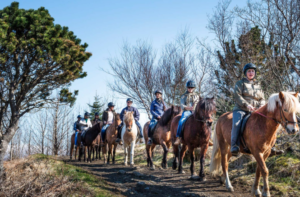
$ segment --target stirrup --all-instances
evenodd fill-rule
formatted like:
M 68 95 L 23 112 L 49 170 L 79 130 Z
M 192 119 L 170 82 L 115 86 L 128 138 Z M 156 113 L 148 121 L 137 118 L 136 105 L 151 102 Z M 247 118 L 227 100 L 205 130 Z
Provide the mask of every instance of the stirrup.
M 149 138 L 147 144 L 148 145 L 152 145 L 153 143 L 151 138 Z
M 181 141 L 181 137 L 177 137 L 174 143 L 174 145 L 180 145 Z

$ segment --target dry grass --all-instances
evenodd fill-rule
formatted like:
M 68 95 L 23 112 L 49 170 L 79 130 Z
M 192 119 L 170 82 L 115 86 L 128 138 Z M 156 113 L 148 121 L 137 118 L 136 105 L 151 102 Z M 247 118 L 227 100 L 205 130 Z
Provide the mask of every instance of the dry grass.
M 65 175 L 65 173 L 58 173 L 59 170 L 63 170 L 63 162 L 54 160 L 47 157 L 43 155 L 35 155 L 28 158 L 15 160 L 3 163 L 6 170 L 6 179 L 1 183 L 0 188 L 0 196 L 58 196 L 95 196 L 92 189 L 90 189 L 84 181 L 78 180 L 74 181 L 73 177 Z

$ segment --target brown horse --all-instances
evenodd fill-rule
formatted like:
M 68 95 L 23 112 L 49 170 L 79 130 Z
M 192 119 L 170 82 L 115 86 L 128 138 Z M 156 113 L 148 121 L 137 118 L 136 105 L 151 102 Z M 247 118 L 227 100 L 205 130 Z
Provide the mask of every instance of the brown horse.
M 115 164 L 115 156 L 117 145 L 117 143 L 115 142 L 117 138 L 118 129 L 118 125 L 122 124 L 121 123 L 120 114 L 116 114 L 114 117 L 113 123 L 107 128 L 106 133 L 106 139 L 104 143 L 104 146 L 102 150 L 103 151 L 104 163 L 110 164 L 110 156 L 112 156 L 112 163 Z M 108 153 L 107 162 L 106 159 L 107 148 L 108 149 Z
M 172 142 L 171 139 L 170 125 L 173 118 L 177 115 L 181 113 L 181 108 L 178 106 L 172 106 L 166 110 L 161 118 L 158 122 L 152 138 L 153 140 L 153 144 L 151 145 L 146 145 L 147 159 L 147 166 L 154 171 L 155 167 L 153 164 L 152 157 L 153 156 L 152 152 L 156 145 L 160 145 L 163 147 L 164 153 L 161 166 L 166 169 L 167 167 L 167 155 Z M 149 141 L 148 140 L 148 130 L 150 122 L 147 122 L 144 126 L 143 130 L 145 142 Z
M 95 160 L 96 158 L 96 160 L 100 159 L 101 161 L 101 154 L 100 156 L 101 148 L 100 144 L 101 142 L 101 136 L 99 133 L 94 141 L 93 140 L 92 147 L 93 159 L 91 160 Z M 96 152 L 96 156 L 95 158 L 95 154 Z
M 262 196 L 270 196 L 268 178 L 269 171 L 264 161 L 267 159 L 276 140 L 276 131 L 281 128 L 281 126 L 285 128 L 289 134 L 293 134 L 299 130 L 296 117 L 296 113 L 299 109 L 299 103 L 297 98 L 298 93 L 294 94 L 283 92 L 278 93 L 274 94 L 269 98 L 268 103 L 251 114 L 246 124 L 246 127 L 243 133 L 244 140 L 248 148 L 257 161 L 257 164 L 255 180 L 252 189 L 252 195 L 260 196 L 261 194 L 259 187 L 260 176 L 262 175 L 264 183 L 263 192 Z M 226 183 L 226 187 L 228 191 L 233 191 L 233 188 L 230 182 L 228 171 L 228 161 L 231 156 L 230 150 L 232 122 L 232 112 L 228 112 L 220 116 L 216 125 L 214 139 L 214 145 L 211 160 L 210 171 L 214 176 L 223 171 L 223 174 L 221 178 L 221 183 Z M 244 147 L 242 142 L 240 148 L 241 152 L 244 153 Z
M 83 153 L 84 155 L 84 162 L 86 159 L 86 151 L 85 149 L 87 148 L 88 155 L 87 162 L 91 163 L 91 153 L 93 149 L 94 144 L 93 144 L 95 140 L 101 131 L 103 124 L 104 123 L 100 122 L 96 124 L 91 128 L 86 131 L 85 136 L 83 139 L 81 136 L 81 140 L 84 146 L 85 147 L 81 147 L 80 150 L 79 159 L 81 159 Z
M 213 121 L 212 118 L 216 111 L 216 106 L 213 98 L 201 98 L 197 104 L 194 113 L 186 121 L 185 126 L 183 130 L 182 147 L 179 147 L 182 145 L 173 145 L 173 150 L 175 157 L 173 163 L 173 169 L 175 170 L 177 168 L 178 158 L 179 162 L 178 173 L 184 173 L 182 166 L 184 155 L 188 148 L 189 151 L 191 164 L 190 168 L 191 174 L 191 179 L 199 179 L 199 176 L 201 181 L 205 180 L 204 166 L 205 164 L 205 155 L 208 149 L 210 136 L 211 136 L 211 126 Z M 197 147 L 201 147 L 200 156 L 200 172 L 198 177 L 194 172 L 194 157 L 195 159 L 194 151 Z M 171 124 L 171 129 L 173 143 L 175 140 L 178 126 L 181 115 L 177 115 L 173 120 Z
M 75 161 L 76 159 L 77 153 L 80 147 L 81 141 L 81 132 L 79 132 L 77 136 L 77 142 L 75 151 L 74 155 L 75 153 Z M 72 155 L 74 150 L 75 140 L 75 133 L 73 133 L 71 137 L 71 141 L 70 156 L 70 160 L 72 160 Z M 79 157 L 78 158 L 79 160 Z

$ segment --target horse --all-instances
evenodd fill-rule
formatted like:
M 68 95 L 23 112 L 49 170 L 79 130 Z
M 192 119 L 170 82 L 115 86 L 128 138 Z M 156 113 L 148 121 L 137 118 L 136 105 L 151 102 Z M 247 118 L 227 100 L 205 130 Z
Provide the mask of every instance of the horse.
M 118 129 L 118 125 L 122 124 L 121 123 L 120 114 L 116 114 L 114 117 L 114 120 L 112 124 L 107 128 L 106 133 L 106 139 L 104 143 L 103 153 L 104 159 L 104 164 L 105 162 L 108 164 L 110 163 L 110 156 L 112 156 L 112 163 L 115 164 L 115 156 L 117 145 L 117 143 L 115 142 L 117 138 Z M 106 157 L 107 147 L 108 149 L 108 154 L 107 161 L 106 161 Z
M 205 181 L 205 175 L 204 171 L 205 161 L 205 156 L 208 149 L 210 136 L 211 136 L 211 128 L 213 120 L 212 118 L 216 112 L 216 105 L 214 99 L 214 97 L 205 99 L 200 97 L 199 101 L 196 106 L 195 110 L 191 116 L 186 120 L 185 125 L 182 132 L 183 137 L 181 143 L 182 143 L 182 147 L 173 144 L 173 148 L 174 158 L 172 167 L 175 171 L 177 167 L 178 159 L 179 159 L 178 173 L 185 173 L 182 168 L 183 159 L 187 150 L 189 150 L 191 166 L 190 164 L 191 179 L 200 179 L 200 181 Z M 194 163 L 195 155 L 194 151 L 197 147 L 201 147 L 200 156 L 200 172 L 198 177 L 194 171 Z M 181 115 L 178 115 L 172 120 L 171 125 L 172 140 L 174 144 L 176 137 L 177 130 Z
M 283 126 L 289 134 L 293 134 L 299 131 L 296 115 L 299 109 L 298 93 L 280 92 L 270 96 L 268 103 L 251 113 L 242 136 L 246 145 L 256 160 L 257 164 L 255 180 L 251 191 L 252 195 L 261 196 L 261 192 L 259 189 L 259 182 L 262 174 L 264 184 L 262 196 L 270 196 L 268 178 L 269 172 L 267 167 L 265 161 L 271 153 L 271 149 L 276 141 L 276 132 Z M 210 171 L 214 177 L 223 171 L 223 175 L 221 177 L 221 183 L 225 182 L 227 190 L 231 192 L 234 191 L 229 179 L 228 170 L 228 161 L 232 155 L 230 152 L 231 136 L 232 122 L 232 112 L 228 112 L 219 117 L 215 128 L 214 143 L 210 167 Z M 241 143 L 240 148 L 241 152 L 246 153 L 244 149 L 244 143 Z
M 103 122 L 100 122 L 96 124 L 91 128 L 86 131 L 84 138 L 81 137 L 81 140 L 84 146 L 85 147 L 81 147 L 80 150 L 79 158 L 81 161 L 81 158 L 84 151 L 84 162 L 86 159 L 86 155 L 85 151 L 87 150 L 82 150 L 87 148 L 88 152 L 88 155 L 87 162 L 91 163 L 91 153 L 93 149 L 93 144 L 99 133 L 100 133 L 103 126 Z
M 162 168 L 166 169 L 167 167 L 167 155 L 170 147 L 172 143 L 171 138 L 170 128 L 170 124 L 172 120 L 176 115 L 181 114 L 182 110 L 179 106 L 173 106 L 173 105 L 165 111 L 161 118 L 157 123 L 157 125 L 152 138 L 154 144 L 150 145 L 146 145 L 147 159 L 147 166 L 152 170 L 156 169 L 155 168 L 155 167 L 152 160 L 153 154 L 153 149 L 154 149 L 156 145 L 161 145 L 163 148 L 164 152 L 162 162 L 161 164 Z M 144 126 L 143 130 L 145 142 L 149 141 L 148 140 L 148 130 L 150 122 L 147 122 Z
M 134 115 L 133 117 L 134 112 L 126 112 L 125 110 L 124 117 L 124 125 L 121 132 L 121 137 L 123 142 L 124 152 L 124 165 L 127 166 L 127 158 L 129 153 L 130 155 L 130 166 L 133 167 L 134 165 L 134 158 L 133 160 L 134 155 L 134 151 L 135 145 L 137 142 L 139 138 L 138 137 L 138 128 L 135 122 Z
M 94 159 L 99 160 L 97 159 L 101 160 L 101 154 L 100 156 L 101 148 L 100 144 L 101 142 L 101 137 L 99 133 L 94 141 L 93 140 L 92 147 L 93 158 L 92 160 L 94 160 Z M 96 152 L 96 156 L 95 158 L 95 154 Z
M 77 138 L 77 142 L 75 150 L 75 161 L 76 159 L 77 153 L 80 147 L 81 141 L 81 132 L 78 132 Z M 70 160 L 72 160 L 72 156 L 74 148 L 75 142 L 75 133 L 73 133 L 71 137 L 71 141 L 70 156 Z M 80 160 L 78 156 L 79 162 Z

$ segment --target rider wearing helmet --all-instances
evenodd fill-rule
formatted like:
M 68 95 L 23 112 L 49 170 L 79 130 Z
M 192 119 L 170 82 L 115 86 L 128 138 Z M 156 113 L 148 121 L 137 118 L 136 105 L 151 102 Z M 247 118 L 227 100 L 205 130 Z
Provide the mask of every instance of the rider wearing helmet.
M 92 127 L 91 121 L 90 121 L 89 117 L 89 113 L 87 112 L 85 112 L 83 120 L 82 118 L 79 123 L 81 126 L 82 133 L 81 134 L 82 138 L 84 136 L 86 131 L 90 128 Z
M 133 101 L 133 99 L 131 98 L 126 99 L 127 107 L 123 108 L 120 115 L 120 120 L 121 118 L 122 122 L 118 127 L 118 133 L 116 141 L 118 143 L 121 145 L 122 145 L 121 134 L 121 130 L 123 126 L 123 120 L 125 111 L 126 112 L 134 112 L 133 114 L 135 121 L 135 122 L 138 127 L 140 131 L 140 143 L 144 142 L 143 141 L 143 131 L 141 126 L 139 122 L 140 114 L 138 110 L 134 107 L 132 107 Z
M 196 106 L 199 100 L 199 98 L 198 94 L 194 92 L 196 85 L 196 84 L 193 80 L 189 80 L 186 84 L 187 91 L 182 95 L 180 101 L 180 105 L 183 111 L 181 118 L 178 125 L 176 137 L 175 145 L 179 145 L 181 141 L 181 135 L 182 125 L 186 118 L 190 116 L 195 109 Z
M 251 63 L 244 65 L 243 72 L 246 77 L 236 82 L 234 92 L 234 97 L 235 105 L 233 109 L 232 127 L 231 136 L 231 150 L 232 156 L 237 156 L 240 150 L 239 145 L 240 147 L 240 132 L 242 121 L 241 121 L 246 114 L 259 108 L 265 104 L 264 94 L 261 87 L 259 82 L 255 79 L 257 66 Z M 284 151 L 277 151 L 272 147 L 272 152 L 276 154 L 282 154 Z
M 93 126 L 98 123 L 101 122 L 100 117 L 99 119 L 99 114 L 97 111 L 95 114 L 94 121 L 93 119 L 92 124 Z
M 152 134 L 151 129 L 162 116 L 163 115 L 166 108 L 164 101 L 162 99 L 162 91 L 160 90 L 156 90 L 155 93 L 156 99 L 152 102 L 150 107 L 150 111 L 152 115 L 152 118 L 149 125 L 148 132 L 148 140 L 147 144 L 150 145 L 152 144 Z
M 81 133 L 81 127 L 80 122 L 82 118 L 81 115 L 79 115 L 77 116 L 77 120 L 74 124 L 74 127 L 73 127 L 75 134 L 75 140 L 74 145 L 75 143 L 75 150 L 77 146 L 77 137 L 78 133 Z
M 101 140 L 103 144 L 105 141 L 105 132 L 108 127 L 113 123 L 114 118 L 116 114 L 114 108 L 115 106 L 113 102 L 109 102 L 108 105 L 108 107 L 104 112 L 102 116 L 102 120 L 104 125 L 102 128 L 101 133 Z

